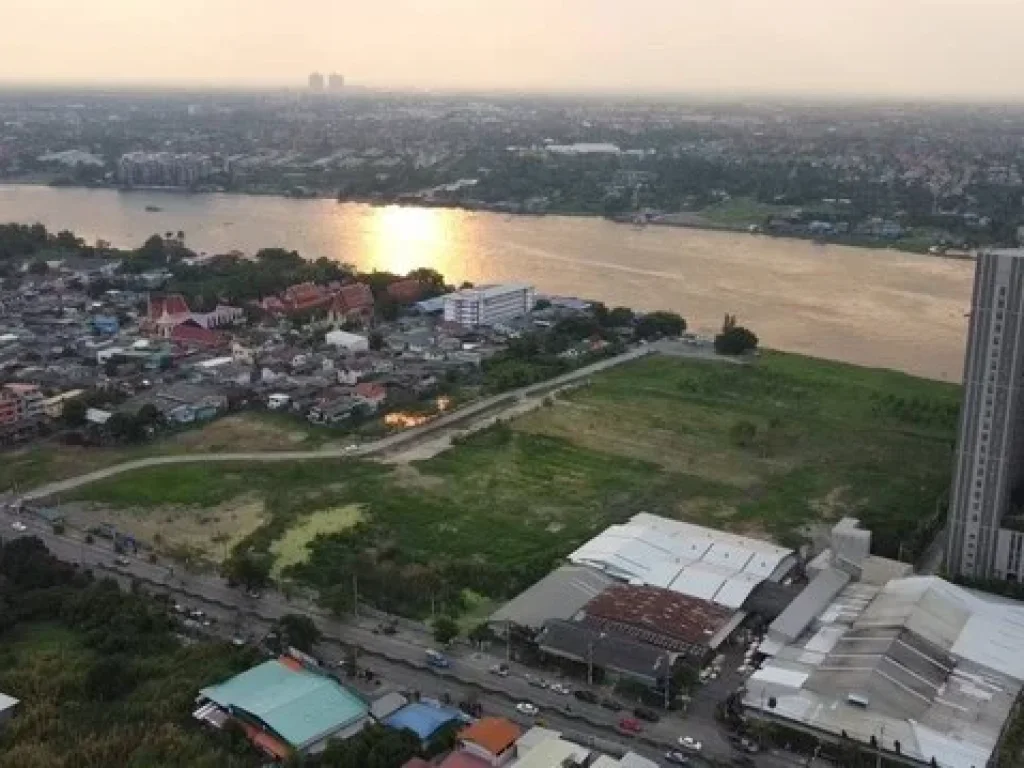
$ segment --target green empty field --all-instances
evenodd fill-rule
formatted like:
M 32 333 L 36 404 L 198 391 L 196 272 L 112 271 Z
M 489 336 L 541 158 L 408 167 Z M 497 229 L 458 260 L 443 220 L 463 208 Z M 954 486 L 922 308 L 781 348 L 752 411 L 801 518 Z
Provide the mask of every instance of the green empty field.
M 278 578 L 283 570 L 305 562 L 309 556 L 308 547 L 318 536 L 336 534 L 351 528 L 364 518 L 360 506 L 351 504 L 313 513 L 304 520 L 287 530 L 283 536 L 272 544 L 269 549 L 274 556 L 273 576 Z
M 348 573 L 359 573 L 361 593 L 382 606 L 412 614 L 424 613 L 438 600 L 465 611 L 465 589 L 487 598 L 503 598 L 527 585 L 604 527 L 645 511 L 774 539 L 795 546 L 845 513 L 856 515 L 874 529 L 877 552 L 895 555 L 900 545 L 911 554 L 923 547 L 942 508 L 948 482 L 960 388 L 905 375 L 768 352 L 755 365 L 739 367 L 656 356 L 596 376 L 592 384 L 522 418 L 478 433 L 431 460 L 393 468 L 366 461 L 329 461 L 267 466 L 165 467 L 114 478 L 81 490 L 83 498 L 131 506 L 216 505 L 249 492 L 263 496 L 269 520 L 241 544 L 278 554 L 280 574 L 313 585 L 341 605 Z M 344 508 L 356 504 L 363 517 L 334 530 L 321 529 L 317 510 Z

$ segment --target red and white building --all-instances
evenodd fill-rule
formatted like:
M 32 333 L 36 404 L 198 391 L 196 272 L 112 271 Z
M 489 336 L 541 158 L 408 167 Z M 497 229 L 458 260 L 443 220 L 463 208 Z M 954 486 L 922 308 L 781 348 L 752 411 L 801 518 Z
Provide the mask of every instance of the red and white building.
M 39 388 L 34 385 L 13 383 L 5 385 L 0 389 L 0 428 L 11 427 L 26 422 L 36 420 L 44 415 L 45 409 L 45 399 Z
M 208 330 L 231 325 L 244 319 L 245 314 L 243 309 L 228 305 L 217 305 L 213 311 L 204 313 L 191 311 L 184 297 L 179 294 L 172 294 L 158 297 L 149 296 L 145 327 L 153 334 L 161 338 L 171 339 L 173 330 L 185 323 L 190 322 L 203 329 Z
M 330 307 L 328 318 L 333 324 L 342 324 L 348 322 L 366 324 L 372 320 L 374 311 L 374 296 L 369 286 L 363 283 L 353 283 L 341 286 Z

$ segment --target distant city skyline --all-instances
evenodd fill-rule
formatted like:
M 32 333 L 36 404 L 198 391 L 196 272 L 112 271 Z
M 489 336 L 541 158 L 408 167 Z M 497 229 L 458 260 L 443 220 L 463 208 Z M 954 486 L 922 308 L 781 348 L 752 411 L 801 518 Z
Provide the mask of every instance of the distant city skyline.
M 300 7 L 269 0 L 94 0 L 86 5 L 68 0 L 13 0 L 0 33 L 0 84 L 303 87 L 310 72 L 343 72 L 352 84 L 389 89 L 490 90 L 940 98 L 966 98 L 1015 101 L 1024 99 L 1024 52 L 1015 37 L 1024 24 L 1024 4 L 1010 0 L 865 0 L 852 4 L 830 4 L 807 0 L 723 0 L 713 3 L 646 0 L 626 8 L 609 0 L 569 0 L 556 4 L 533 0 L 499 6 L 472 0 L 396 0 L 378 5 L 309 0 Z

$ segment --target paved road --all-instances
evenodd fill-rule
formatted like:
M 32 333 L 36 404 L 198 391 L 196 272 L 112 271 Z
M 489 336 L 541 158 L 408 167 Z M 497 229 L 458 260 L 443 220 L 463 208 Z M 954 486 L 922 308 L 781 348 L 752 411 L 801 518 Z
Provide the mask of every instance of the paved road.
M 117 565 L 108 541 L 89 543 L 72 533 L 58 536 L 42 520 L 1 511 L 0 528 L 4 535 L 38 535 L 57 557 L 117 577 L 126 585 L 136 579 L 152 591 L 167 593 L 192 607 L 199 607 L 219 620 L 218 626 L 228 635 L 237 633 L 252 638 L 260 637 L 274 620 L 289 612 L 310 615 L 328 640 L 319 651 L 327 661 L 338 661 L 343 655 L 341 644 L 361 649 L 360 665 L 403 687 L 441 695 L 446 692 L 456 701 L 476 690 L 487 712 L 523 718 L 514 712 L 515 702 L 528 700 L 540 706 L 542 720 L 565 732 L 622 745 L 614 726 L 622 715 L 529 685 L 526 668 L 513 663 L 511 676 L 501 679 L 487 670 L 503 658 L 466 649 L 452 651 L 452 669 L 442 673 L 426 668 L 424 651 L 428 638 L 415 631 L 403 630 L 392 637 L 377 633 L 360 621 L 342 622 L 308 604 L 289 601 L 271 590 L 254 599 L 215 576 L 187 574 L 170 565 L 128 556 L 126 565 Z M 703 741 L 705 756 L 727 761 L 735 754 L 718 725 L 706 715 L 672 716 L 647 726 L 641 739 L 628 740 L 628 748 L 656 759 L 683 734 Z M 765 754 L 757 756 L 757 764 L 763 768 L 782 768 L 800 764 L 796 756 Z M 28 530 L 21 534 L 12 531 L 14 521 L 26 523 Z M 572 681 L 573 688 L 587 687 Z
M 523 399 L 534 398 L 573 384 L 594 374 L 631 361 L 674 347 L 654 344 L 637 347 L 617 356 L 600 361 L 555 378 L 517 390 L 484 398 L 424 424 L 351 449 L 337 448 L 309 451 L 210 453 L 151 457 L 122 463 L 70 478 L 50 483 L 23 493 L 23 498 L 28 501 L 45 499 L 113 476 L 141 469 L 176 464 L 220 462 L 276 462 L 326 460 L 385 455 L 397 449 L 403 448 L 443 431 L 470 428 L 477 417 L 489 417 L 488 424 L 497 415 L 492 411 L 517 408 Z

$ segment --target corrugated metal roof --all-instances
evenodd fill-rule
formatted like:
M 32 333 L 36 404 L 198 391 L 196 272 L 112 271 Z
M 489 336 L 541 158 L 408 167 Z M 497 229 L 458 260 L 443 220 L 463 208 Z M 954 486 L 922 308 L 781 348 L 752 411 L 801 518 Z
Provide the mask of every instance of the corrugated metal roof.
M 221 684 L 203 689 L 200 693 L 224 708 L 241 711 L 259 719 L 295 748 L 302 748 L 366 716 L 369 710 L 364 702 L 332 678 L 311 672 L 301 667 L 294 668 L 278 660 L 270 660 Z
M 627 524 L 612 526 L 577 549 L 568 558 L 575 563 L 586 564 L 631 583 L 665 587 L 693 596 L 713 600 L 731 608 L 738 608 L 758 583 L 788 569 L 787 564 L 796 560 L 793 551 L 770 543 L 644 513 L 636 514 Z M 715 596 L 727 581 L 729 586 L 719 597 Z M 729 581 L 740 573 L 744 578 Z
M 585 566 L 567 565 L 553 571 L 493 614 L 490 618 L 491 623 L 511 622 L 520 626 L 539 630 L 548 619 L 569 619 L 576 615 L 586 603 L 617 582 L 605 574 Z
M 844 571 L 834 568 L 829 568 L 819 573 L 807 586 L 770 625 L 769 634 L 776 640 L 792 641 L 801 635 L 804 631 L 835 598 L 850 581 L 850 575 Z

